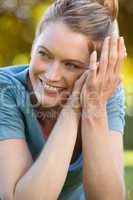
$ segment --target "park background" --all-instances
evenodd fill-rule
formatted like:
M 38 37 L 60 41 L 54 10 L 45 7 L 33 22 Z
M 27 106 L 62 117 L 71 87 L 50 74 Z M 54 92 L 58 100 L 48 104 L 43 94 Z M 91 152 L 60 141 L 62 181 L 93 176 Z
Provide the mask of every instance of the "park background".
M 28 63 L 30 58 L 30 52 L 32 43 L 34 36 L 35 28 L 42 14 L 49 4 L 53 2 L 52 0 L 0 0 L 0 68 L 8 65 L 17 64 L 21 64 Z M 126 99 L 125 106 L 126 112 L 126 116 L 125 118 L 126 122 L 124 134 L 124 156 L 125 178 L 128 197 L 128 200 L 133 200 L 133 134 L 133 74 L 133 15 L 133 0 L 119 0 L 120 10 L 118 18 L 119 27 L 120 35 L 124 36 L 128 54 L 127 58 L 124 63 L 121 70 L 125 77 L 123 83 L 125 89 Z

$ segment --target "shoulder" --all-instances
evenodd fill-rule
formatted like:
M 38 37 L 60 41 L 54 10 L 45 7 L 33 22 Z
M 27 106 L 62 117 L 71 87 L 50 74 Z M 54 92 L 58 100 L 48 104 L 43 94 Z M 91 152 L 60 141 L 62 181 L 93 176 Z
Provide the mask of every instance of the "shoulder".
M 12 66 L 7 66 L 0 69 L 0 93 L 2 93 L 2 91 L 5 91 L 9 93 L 9 90 L 13 95 L 13 92 L 16 96 L 16 92 L 23 90 L 25 90 L 26 84 L 26 74 L 28 70 L 28 65 L 14 65 Z
M 6 82 L 6 81 L 11 83 L 12 81 L 17 80 L 21 80 L 22 77 L 20 76 L 23 76 L 26 71 L 27 70 L 29 66 L 25 64 L 23 65 L 16 65 L 1 67 L 0 70 L 0 83 L 4 82 L 2 81 Z

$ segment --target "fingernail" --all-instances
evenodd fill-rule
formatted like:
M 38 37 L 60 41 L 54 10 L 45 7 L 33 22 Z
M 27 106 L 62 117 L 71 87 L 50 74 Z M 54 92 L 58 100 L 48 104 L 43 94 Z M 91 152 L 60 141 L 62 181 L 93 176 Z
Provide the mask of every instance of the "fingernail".
M 110 36 L 108 36 L 107 35 L 106 40 L 109 40 L 110 38 Z
M 122 35 L 120 38 L 120 39 L 123 43 L 124 41 L 124 39 Z
M 125 57 L 127 57 L 127 52 L 125 52 Z
M 92 54 L 94 56 L 96 56 L 97 53 L 95 49 Z
M 96 50 L 94 50 L 91 55 L 91 58 L 95 58 L 97 55 L 97 54 Z

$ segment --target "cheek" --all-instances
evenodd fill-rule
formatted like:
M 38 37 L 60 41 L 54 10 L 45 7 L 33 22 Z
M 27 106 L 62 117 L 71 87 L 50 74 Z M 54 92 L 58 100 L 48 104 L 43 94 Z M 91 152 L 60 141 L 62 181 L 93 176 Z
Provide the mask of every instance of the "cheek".
M 36 57 L 35 56 L 32 60 L 31 58 L 30 66 L 32 70 L 33 74 L 37 75 L 41 73 L 44 73 L 45 72 L 47 67 L 45 66 L 47 66 L 46 63 L 45 63 L 41 60 Z
M 69 89 L 72 89 L 75 83 L 80 77 L 83 73 L 84 72 L 77 72 L 79 73 L 76 72 L 74 73 L 73 74 L 68 76 L 67 79 Z

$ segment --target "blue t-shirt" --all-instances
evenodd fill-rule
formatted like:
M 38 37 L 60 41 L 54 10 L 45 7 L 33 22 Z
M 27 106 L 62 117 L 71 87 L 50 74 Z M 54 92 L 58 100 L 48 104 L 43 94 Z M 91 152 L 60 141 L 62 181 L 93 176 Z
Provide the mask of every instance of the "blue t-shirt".
M 27 74 L 29 69 L 29 65 L 19 65 L 15 66 L 11 66 L 0 69 L 0 140 L 12 139 L 14 138 L 25 139 L 26 141 L 34 161 L 35 161 L 41 152 L 45 144 L 45 140 L 40 126 L 38 121 L 36 117 L 35 111 L 31 103 L 30 98 L 29 91 L 27 85 Z M 61 200 L 85 200 L 83 189 L 82 180 L 82 165 L 83 161 L 82 156 L 82 152 L 78 159 L 72 164 L 70 164 L 67 177 L 63 188 L 59 198 Z M 124 133 L 125 119 L 125 95 L 123 87 L 121 83 L 116 89 L 112 96 L 108 100 L 106 106 L 107 110 L 108 122 L 108 128 L 119 132 L 122 134 Z

